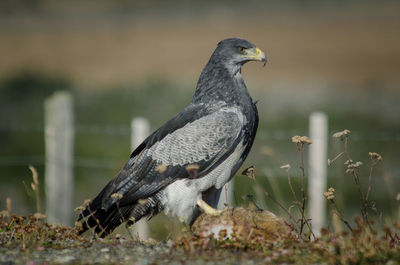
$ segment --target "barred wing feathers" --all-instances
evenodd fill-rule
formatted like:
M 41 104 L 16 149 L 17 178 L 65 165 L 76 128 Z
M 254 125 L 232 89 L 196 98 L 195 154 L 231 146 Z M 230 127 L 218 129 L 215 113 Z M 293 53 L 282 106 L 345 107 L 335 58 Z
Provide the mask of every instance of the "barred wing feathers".
M 109 222 L 110 231 L 124 221 L 118 216 L 111 220 L 109 216 L 103 219 L 101 215 L 111 214 L 118 215 L 115 209 L 116 205 L 121 209 L 117 212 L 124 215 L 127 220 L 137 208 L 143 208 L 138 206 L 138 200 L 143 199 L 154 199 L 158 192 L 176 180 L 187 178 L 200 178 L 206 175 L 225 160 L 233 151 L 243 137 L 243 127 L 246 122 L 246 117 L 235 107 L 221 107 L 216 110 L 209 110 L 200 105 L 191 105 L 147 138 L 138 148 L 134 150 L 129 161 L 113 180 L 111 180 L 98 196 L 92 201 L 81 215 L 80 219 L 87 216 L 91 216 L 88 220 L 89 227 L 84 227 L 84 230 L 97 225 L 97 220 Z M 162 209 L 143 209 L 142 213 L 152 215 Z M 155 207 L 153 202 L 149 207 Z

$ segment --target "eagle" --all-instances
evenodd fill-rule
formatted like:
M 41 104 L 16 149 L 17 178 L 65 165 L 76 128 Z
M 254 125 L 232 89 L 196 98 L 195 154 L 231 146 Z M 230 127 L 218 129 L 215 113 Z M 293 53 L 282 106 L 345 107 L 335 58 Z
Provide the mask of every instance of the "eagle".
M 178 216 L 181 221 L 191 224 L 202 211 L 216 216 L 222 212 L 216 209 L 222 188 L 236 173 L 248 155 L 253 143 L 258 125 L 258 113 L 256 105 L 249 93 L 241 72 L 242 66 L 248 61 L 260 61 L 266 63 L 266 56 L 261 50 L 247 40 L 239 38 L 230 38 L 220 41 L 200 76 L 192 99 L 188 106 L 145 139 L 131 154 L 129 160 L 116 176 L 101 191 L 97 196 L 86 205 L 79 215 L 78 221 L 82 220 L 80 234 L 91 228 L 102 237 L 111 233 L 116 227 L 125 222 L 128 227 L 144 217 L 149 219 L 161 211 Z

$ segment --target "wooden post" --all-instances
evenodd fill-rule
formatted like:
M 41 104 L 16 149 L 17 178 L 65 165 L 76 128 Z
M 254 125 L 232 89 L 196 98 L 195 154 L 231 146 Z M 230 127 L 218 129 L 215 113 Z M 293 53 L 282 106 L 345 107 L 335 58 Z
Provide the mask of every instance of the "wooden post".
M 131 124 L 131 140 L 132 150 L 133 150 L 142 143 L 145 138 L 149 135 L 150 130 L 150 126 L 148 120 L 144 118 L 140 117 L 132 119 Z M 134 235 L 136 235 L 142 240 L 147 240 L 149 237 L 149 230 L 147 222 L 144 218 L 140 220 L 134 224 L 133 231 Z
M 321 112 L 315 112 L 310 115 L 309 122 L 310 138 L 313 142 L 310 146 L 309 161 L 310 165 L 310 175 L 308 184 L 309 202 L 309 208 L 308 206 L 313 231 L 316 236 L 320 236 L 320 230 L 325 225 L 326 205 L 326 200 L 322 194 L 326 191 L 327 181 L 327 145 L 328 123 L 327 115 Z
M 72 225 L 73 209 L 73 160 L 74 138 L 74 125 L 73 104 L 72 95 L 68 92 L 63 91 L 61 92 L 56 92 L 49 98 L 45 102 L 45 177 L 46 207 L 47 221 L 50 223 L 58 223 L 64 225 Z

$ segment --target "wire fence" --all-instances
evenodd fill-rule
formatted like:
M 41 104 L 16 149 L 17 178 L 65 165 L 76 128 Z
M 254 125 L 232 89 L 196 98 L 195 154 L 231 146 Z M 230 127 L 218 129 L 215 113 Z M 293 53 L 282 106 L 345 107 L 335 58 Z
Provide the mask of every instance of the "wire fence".
M 129 124 L 109 124 L 105 125 L 103 124 L 99 125 L 91 124 L 75 124 L 75 134 L 86 134 L 110 136 L 129 136 L 131 133 L 131 128 Z M 351 136 L 352 140 L 359 141 L 377 141 L 400 142 L 400 132 L 388 130 L 376 132 L 352 131 Z M 0 124 L 0 133 L 44 133 L 44 124 L 41 123 L 33 125 L 23 124 Z M 286 140 L 297 134 L 302 132 L 298 130 L 283 130 L 271 129 L 265 130 L 259 129 L 257 132 L 257 137 L 263 140 Z M 332 134 L 340 129 L 336 130 L 330 130 L 331 135 Z
M 109 137 L 118 137 L 123 136 L 127 137 L 127 145 L 130 145 L 128 138 L 131 134 L 131 129 L 130 125 L 123 125 L 119 124 L 113 125 L 97 125 L 77 124 L 75 127 L 75 133 L 77 136 L 82 135 L 89 135 Z M 351 136 L 351 140 L 357 142 L 383 142 L 396 144 L 400 144 L 400 132 L 389 131 L 371 132 L 352 131 Z M 15 156 L 4 154 L 0 156 L 0 167 L 26 166 L 30 164 L 41 166 L 45 164 L 44 154 L 30 155 L 19 155 Z M 97 158 L 93 156 L 74 156 L 74 167 L 94 168 L 105 169 L 113 169 L 118 164 L 118 160 L 111 158 Z M 307 134 L 306 132 L 297 130 L 258 130 L 257 134 L 257 138 L 263 142 L 284 141 L 289 141 L 292 136 L 302 134 Z M 39 124 L 33 125 L 11 124 L 0 126 L 0 133 L 10 133 L 33 134 L 44 133 L 44 125 Z M 330 130 L 330 135 L 339 130 Z M 395 171 L 400 172 L 400 168 Z M 274 170 L 270 168 L 267 170 Z
M 126 140 L 127 152 L 132 145 L 137 146 L 139 142 L 136 138 L 140 134 L 140 141 L 150 133 L 148 121 L 146 121 L 146 129 L 135 128 L 133 124 L 109 124 L 105 125 L 87 124 L 75 124 L 73 116 L 69 122 L 65 122 L 63 117 L 67 112 L 72 113 L 72 104 L 66 109 L 58 109 L 61 104 L 56 94 L 51 98 L 57 102 L 50 105 L 53 109 L 46 112 L 46 124 L 22 124 L 18 123 L 0 124 L 0 134 L 26 134 L 26 138 L 34 134 L 36 141 L 42 134 L 45 147 L 43 154 L 25 155 L 10 155 L 0 151 L 0 167 L 25 167 L 32 165 L 45 167 L 46 196 L 54 191 L 53 197 L 47 198 L 47 208 L 51 208 L 48 202 L 54 202 L 54 211 L 47 209 L 47 214 L 51 220 L 66 224 L 71 222 L 71 205 L 63 207 L 64 213 L 59 213 L 58 201 L 60 201 L 60 194 L 64 192 L 67 199 L 61 200 L 72 202 L 72 191 L 63 191 L 67 185 L 72 190 L 74 185 L 74 169 L 80 168 L 117 170 L 126 159 L 122 161 L 107 153 L 105 157 L 96 156 L 96 152 L 92 152 L 93 155 L 83 155 L 73 150 L 78 143 L 77 139 L 83 136 L 95 142 L 97 137 L 110 139 L 110 142 L 118 141 L 123 145 Z M 310 170 L 310 203 L 315 202 L 311 208 L 314 213 L 312 221 L 321 220 L 312 226 L 320 227 L 324 224 L 325 208 L 325 201 L 321 194 L 326 190 L 327 180 L 327 146 L 332 143 L 332 138 L 328 136 L 339 130 L 330 130 L 327 134 L 328 128 L 328 119 L 324 113 L 315 113 L 310 116 L 310 130 L 295 130 L 259 129 L 256 139 L 262 145 L 268 149 L 270 145 L 277 149 L 275 153 L 280 153 L 279 158 L 275 158 L 275 163 L 262 164 L 261 172 L 265 177 L 286 176 L 281 167 L 275 164 L 280 158 L 289 156 L 287 147 L 291 144 L 291 138 L 295 135 L 310 135 L 313 143 L 310 149 L 309 164 L 307 166 Z M 351 140 L 357 142 L 373 142 L 393 148 L 400 143 L 400 132 L 386 130 L 380 131 L 352 131 Z M 390 171 L 392 175 L 399 176 L 400 168 L 392 159 Z M 312 116 L 323 116 L 323 123 L 318 124 L 312 121 Z M 146 227 L 142 227 L 138 234 L 142 233 L 144 239 L 147 234 Z M 313 139 L 313 133 L 318 132 L 323 127 L 323 133 Z M 233 195 L 233 181 L 227 184 Z M 68 149 L 67 154 L 59 154 Z M 70 183 L 64 186 L 62 181 Z M 55 187 L 49 189 L 50 184 Z M 26 149 L 32 148 L 26 145 Z M 59 173 L 65 170 L 65 174 Z M 54 179 L 48 183 L 48 179 Z M 230 201 L 226 205 L 232 205 Z

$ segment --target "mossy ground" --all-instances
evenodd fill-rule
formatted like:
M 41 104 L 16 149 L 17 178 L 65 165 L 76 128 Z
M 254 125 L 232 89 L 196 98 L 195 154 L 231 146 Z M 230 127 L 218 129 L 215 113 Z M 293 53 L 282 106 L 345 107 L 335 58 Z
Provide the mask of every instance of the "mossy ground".
M 400 264 L 399 238 L 400 224 L 396 223 L 391 227 L 386 227 L 379 229 L 374 229 L 374 224 L 365 225 L 359 217 L 356 221 L 358 226 L 352 232 L 332 233 L 323 229 L 321 238 L 314 240 L 302 239 L 294 234 L 274 240 L 256 240 L 251 236 L 238 240 L 227 239 L 223 240 L 216 239 L 211 236 L 204 237 L 188 232 L 175 241 L 159 242 L 152 240 L 145 242 L 141 242 L 117 236 L 105 239 L 100 239 L 91 235 L 79 236 L 75 228 L 49 224 L 45 223 L 40 215 L 24 217 L 14 215 L 9 217 L 3 212 L 0 218 L 0 263 L 5 264 L 165 264 L 219 264 L 252 264 L 263 263 L 286 264 L 290 263 L 307 264 Z

